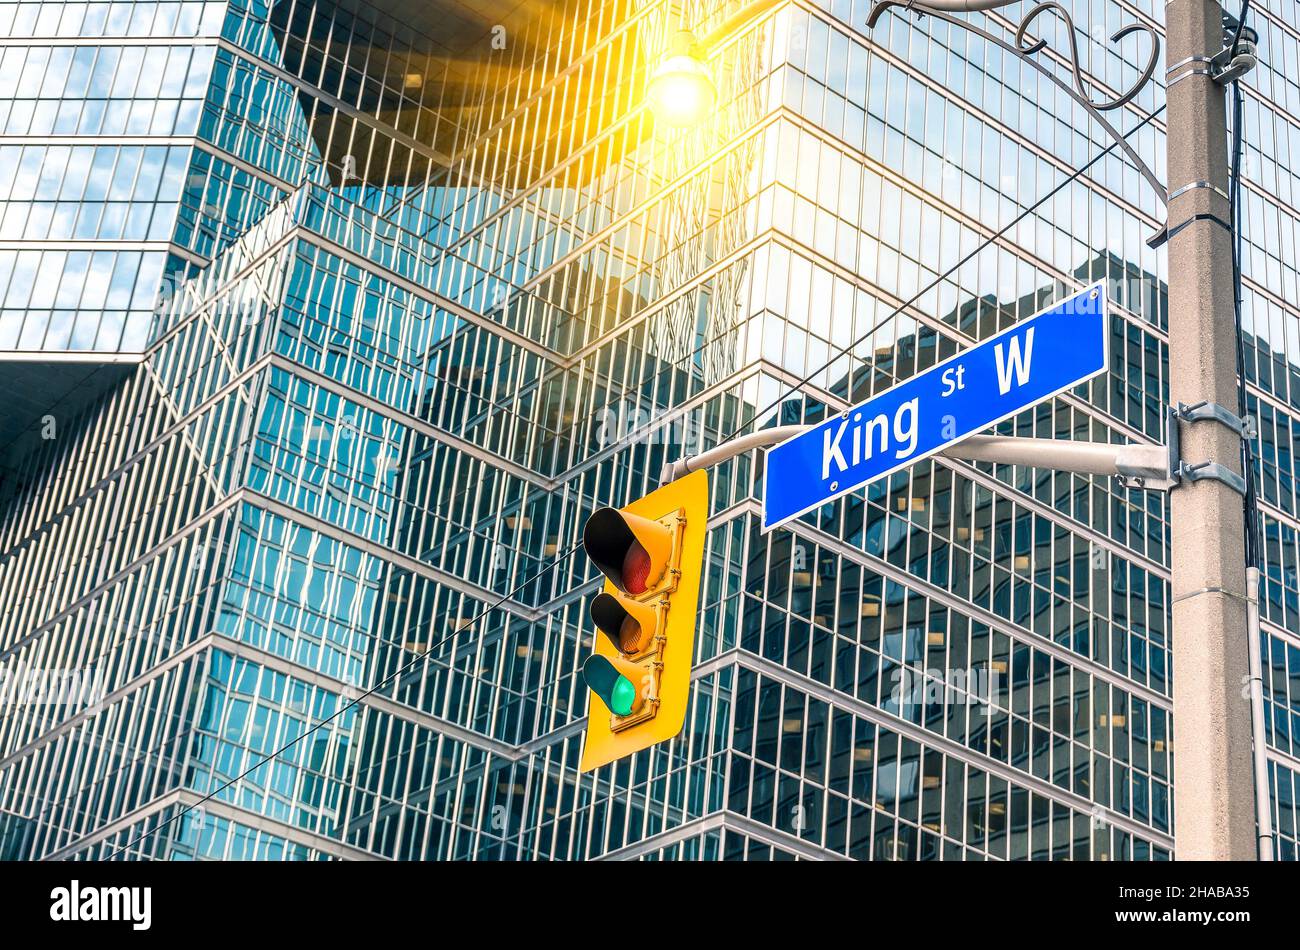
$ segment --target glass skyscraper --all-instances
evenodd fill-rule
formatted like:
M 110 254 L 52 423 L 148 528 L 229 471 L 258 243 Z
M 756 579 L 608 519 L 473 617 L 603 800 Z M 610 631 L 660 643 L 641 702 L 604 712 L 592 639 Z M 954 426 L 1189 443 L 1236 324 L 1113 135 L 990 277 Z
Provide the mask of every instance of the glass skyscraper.
M 592 646 L 586 604 L 602 579 L 574 545 L 594 507 L 623 504 L 656 487 L 663 463 L 711 445 L 779 399 L 755 426 L 819 421 L 1097 280 L 1106 280 L 1114 313 L 1110 372 L 998 427 L 1009 435 L 1159 443 L 1168 395 L 1166 255 L 1144 241 L 1164 221 L 1160 200 L 1118 150 L 907 307 L 905 303 L 1112 142 L 1070 98 L 1013 56 L 958 28 L 896 9 L 869 32 L 864 0 L 783 3 L 726 36 L 711 53 L 717 112 L 686 130 L 657 123 L 645 102 L 646 77 L 682 27 L 703 36 L 742 6 L 733 0 L 233 0 L 226 2 L 0 2 L 0 392 L 10 407 L 0 502 L 0 658 L 9 692 L 0 714 L 0 856 L 9 858 L 314 859 L 1168 859 L 1173 855 L 1167 498 L 1089 476 L 943 459 L 925 461 L 768 534 L 760 532 L 761 452 L 714 468 L 691 707 L 680 737 L 585 776 L 577 772 L 588 702 L 579 671 Z M 1296 859 L 1300 753 L 1300 627 L 1294 439 L 1300 440 L 1300 184 L 1291 171 L 1300 150 L 1300 6 L 1268 0 L 1251 7 L 1262 63 L 1245 78 L 1244 325 L 1264 543 L 1263 632 L 1270 773 L 1279 858 Z M 1069 0 L 1084 64 L 1111 95 L 1131 83 L 1148 51 L 1105 39 L 1129 21 L 1163 28 L 1154 0 Z M 1112 117 L 1126 133 L 1164 103 L 1158 78 Z M 78 671 L 94 688 L 53 698 L 30 685 L 49 671 Z M 1157 173 L 1165 163 L 1160 116 L 1129 139 Z M 1068 75 L 1064 28 L 1042 19 L 1046 59 Z M 207 794 L 328 718 L 281 756 L 192 810 Z M 970 17 L 1011 36 L 1021 8 Z

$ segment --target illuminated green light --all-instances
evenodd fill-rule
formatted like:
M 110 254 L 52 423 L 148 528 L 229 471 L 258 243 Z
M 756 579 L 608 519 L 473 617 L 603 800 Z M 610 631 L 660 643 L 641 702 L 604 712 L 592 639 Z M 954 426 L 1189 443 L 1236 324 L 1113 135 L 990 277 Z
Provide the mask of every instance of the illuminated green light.
M 583 669 L 583 676 L 588 686 L 616 716 L 626 716 L 635 711 L 639 704 L 639 698 L 635 684 L 625 676 L 605 657 L 593 654 L 585 663 Z
M 635 702 L 636 694 L 635 686 L 626 678 L 620 675 L 612 690 L 610 708 L 616 715 L 627 716 L 632 710 Z

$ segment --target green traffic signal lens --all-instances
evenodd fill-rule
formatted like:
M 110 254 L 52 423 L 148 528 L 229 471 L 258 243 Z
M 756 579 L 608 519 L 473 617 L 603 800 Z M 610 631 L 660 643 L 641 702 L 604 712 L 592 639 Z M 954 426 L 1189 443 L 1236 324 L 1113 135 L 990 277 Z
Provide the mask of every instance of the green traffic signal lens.
M 610 704 L 611 711 L 620 716 L 625 716 L 631 713 L 635 702 L 636 694 L 636 688 L 627 678 L 619 675 L 611 691 Z
M 602 700 L 612 713 L 619 716 L 627 716 L 636 710 L 639 704 L 639 698 L 636 685 L 605 657 L 594 653 L 585 663 L 583 669 L 583 676 L 589 688 Z

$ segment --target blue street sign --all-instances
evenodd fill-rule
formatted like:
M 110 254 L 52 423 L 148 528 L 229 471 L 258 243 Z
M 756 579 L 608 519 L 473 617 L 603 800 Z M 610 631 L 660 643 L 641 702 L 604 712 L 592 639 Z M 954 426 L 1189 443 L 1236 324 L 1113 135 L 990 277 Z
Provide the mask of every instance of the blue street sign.
M 767 531 L 868 483 L 918 461 L 1104 372 L 1109 364 L 1110 330 L 1104 284 L 1099 283 L 940 363 L 935 366 L 769 450 L 767 457 L 763 504 L 763 528 Z

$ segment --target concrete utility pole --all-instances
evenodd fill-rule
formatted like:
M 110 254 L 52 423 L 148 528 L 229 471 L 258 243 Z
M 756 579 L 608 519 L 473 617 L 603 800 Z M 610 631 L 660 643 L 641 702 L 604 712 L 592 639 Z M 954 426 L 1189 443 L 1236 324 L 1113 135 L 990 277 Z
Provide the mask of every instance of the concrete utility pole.
M 1248 668 L 1246 579 L 1242 496 L 1225 482 L 1206 477 L 1171 492 L 1175 857 L 1184 860 L 1256 860 L 1255 813 L 1251 748 L 1251 708 L 1242 691 Z M 1216 403 L 1237 414 L 1238 400 L 1225 89 L 1211 78 L 1209 60 L 1223 49 L 1222 9 L 1216 0 L 1172 0 L 1166 5 L 1167 121 L 1170 396 L 1174 404 Z M 1181 422 L 1182 458 L 1192 463 L 1209 460 L 1241 474 L 1241 436 L 1218 421 Z

